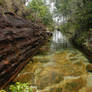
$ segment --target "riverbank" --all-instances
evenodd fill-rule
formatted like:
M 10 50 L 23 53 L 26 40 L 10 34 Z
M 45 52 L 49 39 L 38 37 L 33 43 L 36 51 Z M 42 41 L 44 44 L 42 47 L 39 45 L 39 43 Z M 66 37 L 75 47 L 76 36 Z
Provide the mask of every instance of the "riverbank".
M 77 48 L 85 54 L 89 60 L 90 63 L 92 63 L 92 31 L 85 31 L 83 32 L 79 32 L 76 34 L 75 35 L 72 39 L 72 41 L 75 47 Z

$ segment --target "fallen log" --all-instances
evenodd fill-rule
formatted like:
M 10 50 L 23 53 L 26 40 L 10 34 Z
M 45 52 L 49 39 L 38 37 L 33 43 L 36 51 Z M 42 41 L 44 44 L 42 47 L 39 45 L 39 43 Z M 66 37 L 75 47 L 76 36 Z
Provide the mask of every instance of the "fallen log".
M 29 62 L 32 57 L 32 56 L 36 54 L 40 46 L 44 44 L 44 43 L 47 39 L 49 37 L 49 33 L 47 32 L 46 32 L 45 28 L 42 27 L 44 26 L 40 26 L 22 18 L 18 17 L 11 13 L 5 13 L 4 15 L 0 14 L 0 89 L 5 87 L 10 81 L 12 81 L 25 65 Z

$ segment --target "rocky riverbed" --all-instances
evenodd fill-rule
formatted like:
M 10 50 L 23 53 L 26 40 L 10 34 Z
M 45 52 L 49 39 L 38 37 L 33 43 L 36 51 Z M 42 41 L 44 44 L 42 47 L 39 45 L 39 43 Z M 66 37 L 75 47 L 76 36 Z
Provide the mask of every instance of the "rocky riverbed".
M 87 70 L 86 68 L 89 64 L 88 60 L 85 57 L 81 52 L 75 49 L 64 49 L 66 50 L 55 51 L 57 52 L 47 54 L 45 55 L 40 55 L 34 56 L 32 60 L 34 62 L 30 62 L 22 71 L 17 77 L 14 81 L 15 83 L 16 81 L 23 82 L 29 82 L 33 89 L 33 92 L 92 92 L 92 73 L 87 72 Z

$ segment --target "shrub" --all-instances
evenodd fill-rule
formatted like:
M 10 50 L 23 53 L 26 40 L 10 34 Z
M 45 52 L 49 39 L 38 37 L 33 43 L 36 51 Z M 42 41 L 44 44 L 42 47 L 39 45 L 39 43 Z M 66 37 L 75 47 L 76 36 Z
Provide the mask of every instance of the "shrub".
M 33 92 L 31 87 L 30 87 L 29 83 L 24 83 L 16 82 L 16 84 L 14 85 L 10 85 L 9 89 L 7 90 L 9 91 L 1 90 L 0 92 Z

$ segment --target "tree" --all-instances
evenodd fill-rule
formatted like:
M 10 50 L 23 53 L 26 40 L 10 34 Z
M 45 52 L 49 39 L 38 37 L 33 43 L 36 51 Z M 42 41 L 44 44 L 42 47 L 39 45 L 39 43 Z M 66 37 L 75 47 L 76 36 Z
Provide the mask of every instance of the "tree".
M 26 17 L 33 19 L 33 21 L 36 21 L 40 19 L 42 22 L 44 24 L 48 26 L 52 25 L 53 21 L 52 16 L 48 8 L 42 0 L 32 0 L 28 5 L 28 9 L 30 12 L 29 16 Z
M 70 22 L 73 24 L 71 25 L 76 25 L 76 29 L 81 30 L 90 30 L 88 29 L 92 28 L 92 20 L 91 22 L 92 18 L 92 1 L 90 0 L 56 0 L 57 13 L 62 14 L 60 15 L 66 19 L 66 22 Z
M 87 1 L 87 0 L 85 0 L 85 3 L 83 2 L 83 6 L 81 7 L 81 9 L 79 8 L 77 9 L 78 12 L 77 13 L 75 17 L 76 17 L 76 23 L 79 24 L 80 29 L 82 29 L 82 30 L 90 30 L 90 28 L 92 28 L 92 1 L 89 0 Z M 83 0 L 84 1 L 84 0 Z

